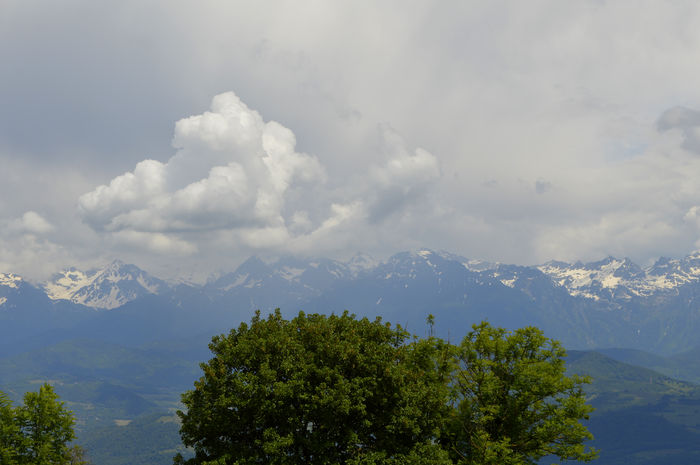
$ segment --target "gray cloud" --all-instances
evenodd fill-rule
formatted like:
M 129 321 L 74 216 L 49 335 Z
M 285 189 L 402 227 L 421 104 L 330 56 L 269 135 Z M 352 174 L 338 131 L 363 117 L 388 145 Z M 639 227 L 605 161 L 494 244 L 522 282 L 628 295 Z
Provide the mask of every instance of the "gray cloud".
M 369 187 L 364 197 L 368 197 L 367 213 L 371 224 L 386 220 L 394 213 L 402 210 L 408 205 L 413 206 L 424 198 L 428 191 L 441 176 L 438 161 L 435 156 L 424 149 L 418 147 L 412 154 L 406 146 L 406 141 L 391 127 L 385 125 L 380 128 L 382 152 L 387 160 L 384 164 L 370 166 L 368 175 Z
M 676 128 L 682 129 L 684 130 L 695 127 L 700 126 L 700 112 L 688 108 L 677 106 L 664 111 L 660 117 L 657 124 L 659 130 L 664 131 Z
M 8 225 L 8 230 L 11 232 L 35 234 L 41 235 L 42 234 L 48 233 L 54 230 L 54 226 L 39 214 L 33 211 L 26 211 L 21 217 L 14 220 Z
M 538 194 L 543 194 L 549 191 L 552 187 L 552 183 L 544 180 L 537 180 L 535 183 L 534 188 L 535 186 L 535 192 Z
M 665 132 L 673 129 L 677 129 L 681 131 L 683 138 L 682 147 L 689 151 L 700 154 L 700 112 L 684 107 L 674 107 L 665 111 L 658 120 L 657 126 L 660 131 Z
M 78 0 L 64 2 L 5 0 L 0 17 L 0 59 L 4 70 L 0 94 L 0 221 L 5 226 L 33 210 L 54 228 L 49 232 L 4 234 L 0 246 L 0 265 L 11 271 L 44 273 L 46 266 L 87 263 L 118 257 L 162 270 L 230 267 L 253 251 L 348 254 L 360 249 L 382 256 L 413 245 L 449 249 L 467 256 L 530 264 L 552 258 L 596 258 L 609 252 L 643 261 L 658 255 L 680 255 L 694 248 L 700 232 L 688 212 L 700 203 L 697 129 L 700 89 L 694 77 L 700 74 L 700 5 L 692 0 L 663 4 L 650 0 L 559 2 L 383 2 L 370 5 L 356 2 L 167 2 L 126 0 L 107 4 Z M 282 147 L 293 147 L 283 160 L 314 160 L 324 174 L 291 163 L 274 175 L 262 159 L 268 156 L 257 131 L 215 130 L 217 111 L 202 112 L 212 97 L 232 89 L 262 120 Z M 400 138 L 377 143 L 377 126 L 387 121 Z M 175 150 L 169 145 L 176 120 Z

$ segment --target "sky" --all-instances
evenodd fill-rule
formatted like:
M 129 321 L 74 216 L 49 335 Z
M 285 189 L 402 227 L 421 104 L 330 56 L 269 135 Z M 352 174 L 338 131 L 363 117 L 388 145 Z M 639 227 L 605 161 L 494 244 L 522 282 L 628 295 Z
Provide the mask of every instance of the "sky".
M 165 277 L 201 279 L 212 272 L 231 270 L 250 255 L 348 258 L 359 251 L 382 258 L 396 252 L 424 247 L 456 253 L 469 258 L 520 264 L 600 259 L 608 255 L 630 258 L 643 265 L 661 256 L 681 257 L 700 247 L 700 4 L 694 1 L 412 1 L 188 1 L 0 0 L 0 270 L 40 280 L 65 267 L 89 268 L 118 258 Z

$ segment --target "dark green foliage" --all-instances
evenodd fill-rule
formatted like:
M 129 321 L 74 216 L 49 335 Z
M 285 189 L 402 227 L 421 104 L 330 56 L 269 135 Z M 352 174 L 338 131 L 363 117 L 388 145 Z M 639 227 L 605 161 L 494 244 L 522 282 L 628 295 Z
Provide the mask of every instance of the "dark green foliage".
M 590 380 L 574 375 L 570 377 L 565 376 L 564 350 L 558 342 L 546 338 L 538 328 L 529 327 L 510 332 L 484 322 L 475 326 L 457 349 L 458 367 L 455 378 L 456 408 L 448 429 L 446 441 L 456 464 L 535 464 L 544 456 L 556 456 L 562 459 L 588 461 L 596 458 L 596 451 L 584 447 L 584 442 L 593 437 L 579 421 L 587 418 L 592 409 L 585 401 L 583 385 Z
M 448 361 L 446 344 L 434 339 L 413 341 L 405 331 L 380 321 L 358 320 L 347 312 L 340 316 L 306 315 L 301 313 L 291 321 L 284 320 L 278 311 L 264 320 L 257 314 L 249 325 L 243 324 L 227 336 L 216 336 L 210 346 L 215 357 L 202 366 L 205 375 L 195 383 L 195 389 L 182 395 L 187 413 L 179 412 L 182 422 L 181 434 L 185 445 L 194 447 L 196 457 L 186 463 L 265 464 L 338 464 L 447 463 L 444 453 L 432 441 L 437 435 L 446 412 Z
M 0 391 L 0 464 L 17 464 L 17 448 L 20 446 L 21 434 L 19 423 L 15 420 L 15 413 L 10 401 L 6 394 Z
M 46 384 L 41 386 L 39 392 L 29 392 L 25 394 L 23 406 L 12 408 L 8 398 L 4 394 L 0 395 L 0 457 L 2 465 L 78 465 L 85 464 L 80 448 L 68 446 L 75 437 L 73 430 L 74 419 L 71 413 L 65 409 L 50 385 Z
M 588 379 L 565 375 L 565 352 L 558 342 L 545 338 L 537 328 L 525 328 L 511 333 L 485 323 L 475 326 L 458 348 L 432 336 L 422 340 L 409 337 L 409 333 L 379 321 L 359 320 L 348 314 L 327 316 L 301 313 L 289 322 L 278 311 L 264 320 L 257 313 L 250 325 L 243 324 L 227 336 L 217 336 L 209 346 L 215 357 L 202 366 L 205 375 L 182 397 L 188 412 L 178 412 L 182 421 L 181 434 L 184 444 L 194 448 L 195 457 L 188 460 L 176 456 L 174 464 L 346 464 L 351 465 L 428 464 L 532 464 L 546 456 L 589 462 L 597 453 L 583 444 L 593 437 L 581 423 L 593 409 L 586 404 L 582 388 Z

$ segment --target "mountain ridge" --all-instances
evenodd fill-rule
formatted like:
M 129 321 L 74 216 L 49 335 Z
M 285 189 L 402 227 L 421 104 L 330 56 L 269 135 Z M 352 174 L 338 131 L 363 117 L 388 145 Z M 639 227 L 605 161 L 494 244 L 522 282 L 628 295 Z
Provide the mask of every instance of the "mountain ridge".
M 323 266 L 337 278 L 354 279 L 362 273 L 371 272 L 380 267 L 412 257 L 430 262 L 430 256 L 461 263 L 467 270 L 497 278 L 505 285 L 513 287 L 513 269 L 538 270 L 562 287 L 573 297 L 617 299 L 648 296 L 662 292 L 674 292 L 685 284 L 700 283 L 700 250 L 678 259 L 661 257 L 651 265 L 643 268 L 626 258 L 607 257 L 599 261 L 573 263 L 552 260 L 538 265 L 514 265 L 467 258 L 448 252 L 422 248 L 414 251 L 400 252 L 382 261 L 360 253 L 346 261 L 323 258 L 307 259 L 284 257 L 266 262 L 255 256 L 250 257 L 233 271 L 211 275 L 203 285 L 177 280 L 170 283 L 132 265 L 116 260 L 102 267 L 83 271 L 72 266 L 54 274 L 49 280 L 37 284 L 53 300 L 67 300 L 94 308 L 113 309 L 146 294 L 157 294 L 170 290 L 180 284 L 224 291 L 240 286 L 259 287 L 260 282 L 253 282 L 251 276 L 268 279 L 276 277 L 289 281 L 300 281 L 299 277 L 312 268 Z M 26 280 L 15 273 L 1 273 L 0 287 L 15 287 Z
M 31 325 L 37 318 L 52 319 L 58 324 L 66 311 L 75 319 L 88 318 L 79 331 L 93 331 L 111 338 L 114 328 L 122 328 L 124 338 L 146 342 L 160 336 L 185 334 L 189 326 L 200 332 L 232 327 L 247 319 L 253 310 L 271 311 L 279 307 L 286 312 L 303 311 L 326 313 L 349 310 L 366 317 L 380 317 L 420 331 L 429 312 L 437 317 L 436 331 L 467 331 L 472 324 L 482 320 L 508 328 L 535 325 L 573 349 L 616 347 L 650 350 L 666 354 L 690 350 L 699 344 L 695 336 L 700 329 L 700 252 L 680 259 L 662 258 L 645 269 L 628 260 L 611 257 L 588 263 L 549 262 L 534 266 L 509 265 L 465 258 L 451 253 L 419 249 L 394 255 L 382 261 L 359 255 L 347 261 L 318 258 L 284 257 L 269 261 L 253 256 L 230 273 L 219 274 L 203 284 L 169 284 L 132 265 L 116 261 L 104 267 L 84 272 L 74 268 L 65 270 L 47 283 L 35 285 L 14 274 L 0 274 L 0 322 L 8 326 L 1 331 L 14 341 L 24 332 L 12 330 L 12 324 L 39 334 L 34 326 L 48 330 L 50 325 Z M 115 314 L 91 318 L 93 312 Z

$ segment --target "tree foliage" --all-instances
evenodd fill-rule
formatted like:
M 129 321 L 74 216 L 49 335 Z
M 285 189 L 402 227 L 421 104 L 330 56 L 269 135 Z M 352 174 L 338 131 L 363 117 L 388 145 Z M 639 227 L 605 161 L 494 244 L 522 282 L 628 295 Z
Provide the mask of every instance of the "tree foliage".
M 456 463 L 471 464 L 534 464 L 544 456 L 555 456 L 561 459 L 589 461 L 596 457 L 596 452 L 586 447 L 583 442 L 593 438 L 581 422 L 594 409 L 585 403 L 585 397 L 582 386 L 590 380 L 576 376 L 566 377 L 564 358 L 566 354 L 559 342 L 546 338 L 539 329 L 532 327 L 522 328 L 511 333 L 502 328 L 495 328 L 485 322 L 474 326 L 458 348 L 456 354 L 458 365 L 454 379 L 455 397 L 455 410 L 447 430 L 452 456 Z
M 44 383 L 37 392 L 29 392 L 24 395 L 23 405 L 14 408 L 6 394 L 0 392 L 0 462 L 4 465 L 80 465 L 86 464 L 83 451 L 77 446 L 68 445 L 75 437 L 73 429 L 74 420 L 71 412 L 65 409 L 50 385 Z
M 301 313 L 289 322 L 278 311 L 266 319 L 257 314 L 249 325 L 243 324 L 227 336 L 216 336 L 210 346 L 215 357 L 202 366 L 204 375 L 182 399 L 188 410 L 180 415 L 182 421 L 181 434 L 185 445 L 194 447 L 196 457 L 187 463 L 266 464 L 356 464 L 409 463 L 401 460 L 408 457 L 432 459 L 421 463 L 439 463 L 446 456 L 431 440 L 437 435 L 446 410 L 448 369 L 440 354 L 445 348 L 434 340 L 413 341 L 405 331 L 380 321 L 358 320 L 346 312 L 340 316 L 307 315 Z
M 289 322 L 278 311 L 264 319 L 257 313 L 249 325 L 244 323 L 228 334 L 214 337 L 210 346 L 214 358 L 201 365 L 204 374 L 182 398 L 187 411 L 178 413 L 182 421 L 181 434 L 184 444 L 193 448 L 196 456 L 188 461 L 177 455 L 175 464 L 245 465 L 250 464 L 437 465 L 460 464 L 531 464 L 546 456 L 587 461 L 596 456 L 583 442 L 593 437 L 579 421 L 587 418 L 592 408 L 586 404 L 582 388 L 588 379 L 565 376 L 564 351 L 558 342 L 545 338 L 537 328 L 523 328 L 512 333 L 485 323 L 475 326 L 459 347 L 432 336 L 419 340 L 401 329 L 378 320 L 357 319 L 349 314 L 327 316 L 301 313 Z

